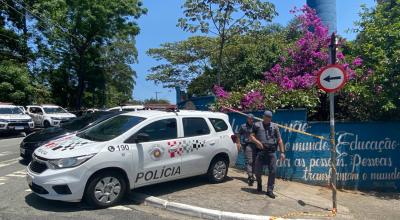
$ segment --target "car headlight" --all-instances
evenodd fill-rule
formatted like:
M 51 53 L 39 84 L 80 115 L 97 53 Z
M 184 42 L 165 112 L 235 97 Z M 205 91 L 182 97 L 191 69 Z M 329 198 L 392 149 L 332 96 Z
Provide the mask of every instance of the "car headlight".
M 92 155 L 87 155 L 76 157 L 66 158 L 53 160 L 49 160 L 48 163 L 51 166 L 48 168 L 55 169 L 70 168 L 78 166 L 82 164 L 94 156 L 96 154 L 90 154 Z
M 0 119 L 0 122 L 7 123 L 7 120 L 3 119 Z

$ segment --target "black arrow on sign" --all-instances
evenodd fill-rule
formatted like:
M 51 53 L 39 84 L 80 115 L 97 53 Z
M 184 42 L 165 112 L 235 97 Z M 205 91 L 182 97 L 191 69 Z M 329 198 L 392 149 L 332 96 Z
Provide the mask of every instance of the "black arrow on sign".
M 341 79 L 341 76 L 332 77 L 329 75 L 323 79 L 328 82 L 330 82 L 332 80 L 337 80 Z

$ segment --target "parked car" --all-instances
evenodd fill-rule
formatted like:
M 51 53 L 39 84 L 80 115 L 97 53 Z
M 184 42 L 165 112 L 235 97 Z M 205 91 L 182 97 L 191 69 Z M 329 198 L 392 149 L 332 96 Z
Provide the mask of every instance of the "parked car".
M 64 123 L 76 117 L 77 116 L 68 112 L 68 111 L 61 107 L 56 105 L 29 105 L 31 106 L 27 106 L 27 111 L 28 113 L 32 118 L 36 126 L 46 127 L 45 128 L 53 126 L 60 126 L 61 123 Z
M 136 188 L 154 184 L 193 176 L 206 174 L 212 183 L 219 183 L 225 180 L 229 165 L 234 165 L 237 157 L 238 152 L 233 139 L 234 135 L 226 114 L 211 112 L 189 111 L 170 112 L 147 110 L 143 111 L 124 113 L 96 125 L 84 131 L 51 141 L 35 150 L 32 161 L 27 167 L 27 183 L 34 193 L 46 199 L 68 201 L 79 201 L 84 198 L 92 205 L 98 207 L 108 207 L 117 204 L 129 190 Z
M 32 133 L 23 139 L 20 145 L 20 156 L 26 160 L 30 160 L 33 153 L 35 149 L 51 140 L 62 136 L 72 134 L 84 130 L 116 115 L 120 114 L 120 112 L 97 111 L 93 113 L 89 113 L 63 124 L 59 127 L 52 127 L 37 131 Z
M 14 105 L 10 104 L 0 104 L 0 133 L 19 132 L 23 132 L 21 131 L 28 132 L 35 127 L 31 117 L 23 112 L 20 108 Z
M 143 110 L 144 108 L 144 106 L 142 105 L 127 105 L 125 106 L 119 106 L 107 109 L 107 111 L 134 111 Z

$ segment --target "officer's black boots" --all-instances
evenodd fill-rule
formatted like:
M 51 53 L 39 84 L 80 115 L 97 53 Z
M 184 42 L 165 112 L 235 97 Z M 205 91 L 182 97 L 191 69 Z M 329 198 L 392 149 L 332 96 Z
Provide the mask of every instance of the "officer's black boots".
M 266 195 L 271 198 L 274 199 L 276 198 L 275 194 L 271 191 L 267 191 Z
M 262 184 L 258 182 L 257 183 L 257 192 L 262 192 Z
M 253 186 L 254 181 L 255 181 L 253 176 L 249 176 L 248 179 L 248 184 L 249 186 Z

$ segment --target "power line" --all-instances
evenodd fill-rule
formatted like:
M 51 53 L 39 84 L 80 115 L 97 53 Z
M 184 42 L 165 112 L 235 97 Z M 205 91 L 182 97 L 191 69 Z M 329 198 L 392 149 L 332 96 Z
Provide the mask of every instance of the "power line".
M 8 7 L 12 9 L 19 14 L 23 16 L 25 16 L 25 14 L 24 14 L 12 6 L 7 3 L 3 0 L 0 0 L 3 4 L 7 5 Z M 38 26 L 42 27 L 44 29 L 46 28 L 44 27 L 43 26 L 38 24 Z
M 22 1 L 18 1 L 18 2 L 21 6 L 23 8 L 39 20 L 43 21 L 45 18 L 47 22 L 52 24 L 52 25 L 56 26 L 62 31 L 66 34 L 67 34 L 76 39 L 79 40 L 75 35 L 68 33 L 70 32 L 66 30 L 68 29 L 64 27 L 58 23 L 46 17 L 41 17 L 41 16 L 34 13 L 32 9 L 28 7 L 24 1 L 25 0 L 20 0 Z M 80 36 L 80 37 L 84 38 L 83 36 L 79 34 Z
M 6 5 L 12 9 L 16 12 L 24 16 L 26 15 L 20 11 L 3 0 L 0 0 L 2 3 Z M 46 21 L 43 21 L 43 18 L 40 17 L 36 15 L 32 12 L 21 5 L 21 7 L 25 9 L 25 10 L 29 12 L 35 17 L 39 20 L 43 22 L 47 25 L 48 25 Z M 62 32 L 63 33 L 68 35 L 76 39 L 76 40 L 80 40 L 75 36 L 64 30 L 63 29 L 60 25 L 60 27 L 56 26 L 53 23 L 53 26 L 58 27 Z M 47 28 L 43 26 L 38 23 L 37 25 L 43 28 L 44 29 L 46 29 Z M 19 3 L 21 4 L 20 1 Z

